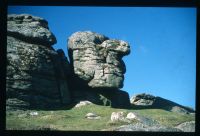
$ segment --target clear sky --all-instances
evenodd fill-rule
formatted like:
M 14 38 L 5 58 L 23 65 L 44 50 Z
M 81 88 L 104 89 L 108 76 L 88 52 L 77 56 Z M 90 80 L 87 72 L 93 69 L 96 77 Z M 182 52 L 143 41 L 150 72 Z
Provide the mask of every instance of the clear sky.
M 128 92 L 130 96 L 140 93 L 147 93 L 165 98 L 186 106 L 189 106 L 195 108 L 195 94 L 196 72 L 196 8 L 148 7 L 70 7 L 65 6 L 61 7 L 51 6 L 8 6 L 8 13 L 26 13 L 41 17 L 48 21 L 50 30 L 54 33 L 57 39 L 57 43 L 53 47 L 56 49 L 63 49 L 67 56 L 67 38 L 73 33 L 77 31 L 83 31 L 88 30 L 102 34 L 103 34 L 113 39 L 118 39 L 127 41 L 131 47 L 131 53 L 123 59 L 126 65 L 127 71 L 125 75 L 124 87 L 121 89 Z

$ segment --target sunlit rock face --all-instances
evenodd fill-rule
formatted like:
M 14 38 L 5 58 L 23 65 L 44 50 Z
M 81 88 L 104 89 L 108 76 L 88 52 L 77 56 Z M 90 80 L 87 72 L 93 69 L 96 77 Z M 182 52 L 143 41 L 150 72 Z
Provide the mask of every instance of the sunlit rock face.
M 55 37 L 53 33 L 50 30 L 49 32 L 48 23 L 45 19 L 27 14 L 9 14 L 7 18 L 7 31 L 8 35 L 17 37 L 18 38 L 23 38 L 23 39 L 33 43 L 39 43 L 48 46 L 50 46 L 56 43 L 57 42 Z
M 89 31 L 85 31 L 83 32 L 77 32 L 71 35 L 68 40 L 68 46 L 70 61 L 72 64 L 74 74 L 84 81 L 85 81 L 88 86 L 94 88 L 122 88 L 123 86 L 124 76 L 122 75 L 126 72 L 126 68 L 124 63 L 122 59 L 122 57 L 129 54 L 130 52 L 130 47 L 128 43 L 124 41 L 120 40 L 109 39 L 109 38 L 103 35 Z

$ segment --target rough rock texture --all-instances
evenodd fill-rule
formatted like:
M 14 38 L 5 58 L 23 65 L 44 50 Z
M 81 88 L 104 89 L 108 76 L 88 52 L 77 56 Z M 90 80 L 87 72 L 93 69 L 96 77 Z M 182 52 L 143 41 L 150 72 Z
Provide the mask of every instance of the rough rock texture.
M 112 122 L 119 121 L 124 121 L 125 120 L 124 113 L 125 112 L 112 112 L 111 116 L 111 120 Z
M 155 100 L 155 96 L 143 93 L 144 94 L 139 94 L 132 97 L 131 99 L 131 103 L 137 105 L 142 105 L 146 106 L 151 105 L 153 104 Z
M 77 77 L 81 79 L 92 88 L 100 88 L 98 87 L 107 88 L 122 88 L 123 86 L 124 74 L 126 70 L 124 62 L 122 61 L 122 57 L 129 54 L 130 52 L 130 48 L 129 44 L 123 41 L 119 40 L 111 40 L 107 37 L 93 32 L 87 31 L 83 31 L 85 32 L 77 32 L 73 34 L 69 37 L 68 44 L 69 56 L 73 66 L 73 70 Z
M 160 125 L 149 126 L 142 123 L 135 123 L 137 124 L 124 125 L 114 129 L 114 131 L 142 131 L 157 132 L 182 132 L 181 130 L 176 128 L 170 127 L 168 127 Z
M 6 100 L 7 109 L 11 109 L 15 107 L 34 107 L 38 108 L 53 107 L 58 107 L 64 104 L 67 104 L 71 101 L 67 81 L 67 75 L 69 71 L 69 65 L 63 51 L 61 50 L 56 51 L 50 46 L 55 43 L 56 43 L 56 39 L 53 34 L 49 31 L 47 21 L 41 18 L 32 16 L 30 15 L 22 14 L 20 15 L 8 15 L 7 22 L 8 29 L 7 38 L 7 65 L 6 88 Z
M 72 93 L 74 99 L 80 101 L 78 99 L 91 101 L 93 103 L 103 105 L 108 105 L 115 108 L 126 108 L 130 107 L 129 94 L 126 92 L 117 89 L 123 87 L 124 74 L 126 70 L 124 62 L 122 61 L 122 57 L 130 53 L 130 48 L 127 42 L 116 40 L 109 40 L 109 38 L 103 35 L 96 33 L 88 31 L 83 32 L 77 32 L 71 35 L 68 40 L 68 50 L 73 77 L 70 80 L 70 89 L 73 90 Z M 79 86 L 75 85 L 79 83 Z
M 137 113 L 133 112 L 129 112 L 126 116 L 126 118 L 123 117 L 125 117 L 125 113 L 123 112 L 113 112 L 111 115 L 111 121 L 121 121 L 129 123 L 128 125 L 123 125 L 119 127 L 110 130 L 115 131 L 144 131 L 161 132 L 178 132 L 187 131 L 187 129 L 185 129 L 184 124 L 182 128 L 181 125 L 180 125 L 176 127 L 171 127 L 165 126 L 161 124 L 157 121 L 151 118 L 143 116 Z M 195 129 L 194 128 L 194 126 L 191 122 L 192 125 L 188 125 L 188 126 L 192 126 L 188 129 L 188 132 L 194 132 L 189 130 Z M 180 129 L 181 128 L 183 129 Z
M 181 124 L 176 127 L 177 128 L 183 131 L 184 132 L 195 132 L 195 121 L 191 121 L 189 122 L 185 122 Z
M 89 101 L 96 104 L 104 105 L 119 108 L 126 108 L 130 107 L 129 97 L 128 93 L 117 89 L 123 87 L 123 82 L 124 78 L 123 75 L 126 71 L 124 62 L 122 61 L 122 57 L 130 53 L 130 48 L 127 42 L 116 40 L 110 40 L 106 37 L 102 35 L 88 31 L 84 32 L 76 32 L 70 37 L 68 42 L 69 56 L 71 61 L 70 65 L 62 50 L 55 51 L 51 46 L 56 43 L 56 38 L 49 29 L 47 21 L 41 18 L 26 14 L 21 14 L 19 15 L 14 14 L 8 15 L 7 22 L 7 78 L 6 76 L 7 84 L 6 83 L 7 91 L 6 93 L 7 97 L 7 109 L 12 109 L 15 107 L 31 107 L 40 108 L 59 107 L 62 105 L 67 105 L 72 103 L 78 103 L 81 101 Z
M 143 94 L 134 95 L 136 96 L 131 97 L 130 102 L 134 105 L 139 106 L 143 106 L 147 108 L 147 107 L 152 108 L 158 108 L 163 109 L 165 110 L 179 113 L 184 114 L 194 113 L 194 110 L 190 108 L 186 107 L 171 101 L 163 98 L 154 96 L 149 94 L 141 93 Z
M 135 113 L 131 112 L 127 114 L 126 119 L 131 120 L 136 120 L 137 119 L 137 115 L 136 117 Z
M 21 15 L 11 14 L 13 15 L 8 15 L 7 30 L 8 35 L 19 38 L 22 38 L 27 41 L 31 40 L 33 42 L 31 43 L 42 44 L 46 46 L 50 46 L 56 43 L 57 42 L 55 36 L 49 30 L 47 21 L 39 17 L 37 17 L 27 14 L 19 14 Z

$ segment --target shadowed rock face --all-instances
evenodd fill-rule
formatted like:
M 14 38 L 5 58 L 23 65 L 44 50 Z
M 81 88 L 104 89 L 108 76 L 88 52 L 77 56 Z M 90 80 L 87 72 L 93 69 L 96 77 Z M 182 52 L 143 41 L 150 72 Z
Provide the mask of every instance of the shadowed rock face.
M 7 16 L 7 34 L 11 36 L 15 36 L 16 37 L 25 39 L 23 40 L 28 40 L 33 42 L 31 43 L 39 43 L 48 46 L 50 46 L 56 43 L 57 42 L 55 36 L 49 30 L 47 21 L 39 17 L 37 17 L 27 14 L 22 14 L 16 15 L 17 14 L 12 14 Z
M 129 54 L 130 52 L 130 48 L 129 44 L 123 41 L 119 40 L 111 40 L 107 37 L 103 35 L 96 33 L 88 31 L 83 31 L 85 32 L 77 32 L 71 35 L 68 40 L 68 46 L 70 61 L 71 61 L 74 73 L 77 77 L 85 81 L 88 86 L 94 88 L 121 88 L 123 87 L 123 83 L 124 77 L 123 75 L 126 71 L 125 65 L 122 59 L 122 57 Z
M 64 104 L 69 104 L 71 100 L 67 82 L 67 76 L 69 73 L 69 65 L 63 51 L 61 50 L 56 51 L 51 47 L 56 41 L 55 36 L 49 31 L 47 21 L 41 18 L 32 16 L 30 15 L 22 14 L 20 15 L 8 15 L 8 19 L 7 48 L 7 60 L 6 93 L 6 104 L 10 109 L 21 107 L 28 107 L 43 108 L 58 107 Z

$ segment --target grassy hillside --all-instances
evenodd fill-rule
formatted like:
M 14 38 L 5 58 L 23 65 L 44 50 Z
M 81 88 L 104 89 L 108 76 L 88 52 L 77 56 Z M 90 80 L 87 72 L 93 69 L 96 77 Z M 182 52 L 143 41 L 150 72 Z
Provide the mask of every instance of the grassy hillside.
M 34 116 L 30 115 L 30 112 L 34 112 L 37 110 L 28 110 L 26 111 L 18 110 L 14 112 L 12 111 L 7 111 L 6 114 L 6 129 L 9 130 L 65 130 L 70 130 L 74 131 L 78 130 L 97 131 L 105 130 L 105 129 L 109 130 L 127 123 L 123 122 L 113 123 L 110 120 L 111 112 L 122 111 L 126 113 L 130 112 L 134 112 L 139 114 L 156 120 L 163 125 L 172 127 L 184 122 L 189 121 L 195 120 L 195 119 L 194 115 L 186 115 L 170 112 L 164 110 L 158 109 L 133 109 L 129 110 L 125 109 L 116 109 L 104 106 L 94 105 L 87 105 L 82 107 L 77 108 L 73 108 L 69 110 L 63 110 L 47 111 L 41 110 L 36 112 L 39 114 Z M 97 120 L 92 120 L 85 118 L 85 115 L 90 112 L 95 113 L 101 116 L 101 118 Z

